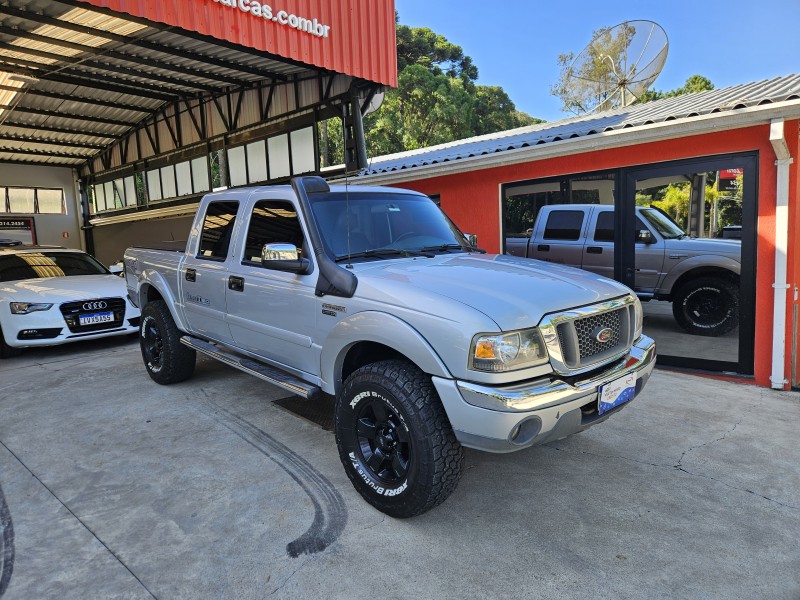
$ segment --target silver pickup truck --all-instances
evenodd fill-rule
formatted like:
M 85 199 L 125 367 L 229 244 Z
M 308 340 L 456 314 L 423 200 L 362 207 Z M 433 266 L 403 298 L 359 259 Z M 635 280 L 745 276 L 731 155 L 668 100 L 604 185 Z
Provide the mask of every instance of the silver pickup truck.
M 641 332 L 642 308 L 632 291 L 614 281 L 576 269 L 486 253 L 467 244 L 464 236 L 428 197 L 396 188 L 330 186 L 319 177 L 300 177 L 287 186 L 234 189 L 207 195 L 201 202 L 185 251 L 131 247 L 123 259 L 130 298 L 142 309 L 140 347 L 149 376 L 159 384 L 173 384 L 191 377 L 198 351 L 311 400 L 322 393 L 335 395 L 335 436 L 342 463 L 355 488 L 376 508 L 394 517 L 413 517 L 441 503 L 455 488 L 462 472 L 463 446 L 494 452 L 509 452 L 567 436 L 602 421 L 624 407 L 642 389 L 654 366 L 656 344 Z
M 635 274 L 634 289 L 641 300 L 664 300 L 672 302 L 673 316 L 683 329 L 694 335 L 720 336 L 735 328 L 739 321 L 739 282 L 741 267 L 741 241 L 732 239 L 691 238 L 664 213 L 656 208 L 636 207 Z M 565 204 L 545 206 L 540 209 L 533 226 L 525 237 L 506 237 L 506 252 L 511 255 L 538 259 L 581 268 L 608 277 L 614 277 L 614 205 Z

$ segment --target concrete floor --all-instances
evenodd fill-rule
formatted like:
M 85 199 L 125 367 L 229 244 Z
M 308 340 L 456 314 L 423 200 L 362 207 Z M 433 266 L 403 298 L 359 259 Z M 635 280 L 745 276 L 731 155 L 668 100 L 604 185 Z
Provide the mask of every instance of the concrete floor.
M 506 456 L 467 451 L 465 476 L 455 494 L 440 507 L 414 520 L 393 520 L 372 509 L 354 492 L 337 458 L 333 435 L 270 402 L 286 394 L 222 365 L 201 359 L 193 380 L 165 388 L 151 382 L 142 366 L 136 340 L 119 339 L 34 351 L 0 362 L 0 595 L 4 600 L 115 598 L 593 598 L 800 599 L 800 447 L 796 433 L 800 417 L 800 396 L 657 370 L 641 397 L 609 421 L 572 438 Z

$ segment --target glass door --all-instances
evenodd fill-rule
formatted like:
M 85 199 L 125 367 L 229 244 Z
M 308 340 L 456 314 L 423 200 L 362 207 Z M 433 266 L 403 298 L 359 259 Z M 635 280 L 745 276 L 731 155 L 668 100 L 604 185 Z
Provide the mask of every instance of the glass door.
M 757 155 L 730 155 L 722 157 L 690 160 L 624 170 L 625 193 L 618 198 L 614 225 L 614 277 L 634 289 L 643 302 L 645 333 L 656 340 L 660 364 L 750 374 L 753 370 Z M 608 223 L 595 223 L 601 234 Z

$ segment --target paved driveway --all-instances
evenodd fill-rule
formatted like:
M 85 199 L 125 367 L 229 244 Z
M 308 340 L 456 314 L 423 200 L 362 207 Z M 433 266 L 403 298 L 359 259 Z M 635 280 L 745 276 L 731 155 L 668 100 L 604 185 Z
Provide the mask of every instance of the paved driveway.
M 170 598 L 703 598 L 800 598 L 800 444 L 800 399 L 797 395 L 656 370 L 643 396 L 610 421 L 572 438 L 505 456 L 467 451 L 465 474 L 456 493 L 438 509 L 412 520 L 393 520 L 370 508 L 353 490 L 338 461 L 333 434 L 273 403 L 287 394 L 226 367 L 200 358 L 195 378 L 182 384 L 161 388 L 146 376 L 135 340 L 111 340 L 29 352 L 0 363 L 0 595 L 3 599 Z

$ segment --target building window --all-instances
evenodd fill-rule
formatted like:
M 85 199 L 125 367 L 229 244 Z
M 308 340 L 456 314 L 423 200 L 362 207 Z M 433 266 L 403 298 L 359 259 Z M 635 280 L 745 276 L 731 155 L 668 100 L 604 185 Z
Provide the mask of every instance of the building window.
M 0 188 L 0 213 L 25 214 L 66 214 L 65 198 L 63 189 L 51 188 L 39 188 L 9 186 Z

